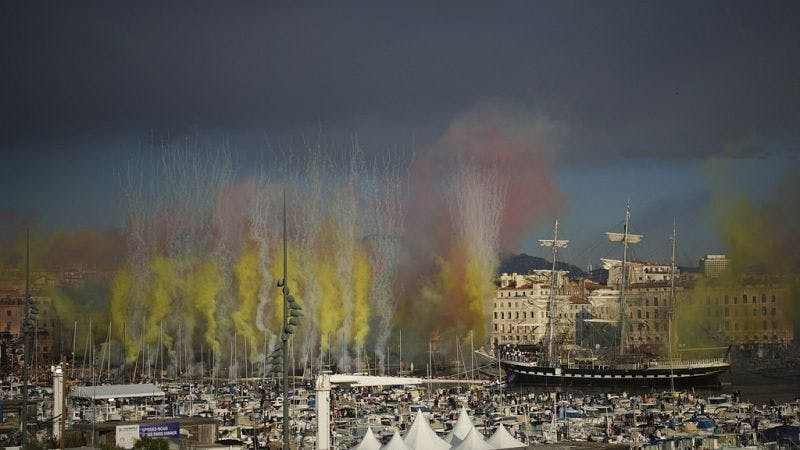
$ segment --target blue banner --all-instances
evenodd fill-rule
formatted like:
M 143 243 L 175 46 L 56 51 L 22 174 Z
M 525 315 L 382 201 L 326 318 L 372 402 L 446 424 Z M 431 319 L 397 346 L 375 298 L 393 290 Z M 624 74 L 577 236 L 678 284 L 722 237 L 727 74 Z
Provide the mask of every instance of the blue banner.
M 139 433 L 140 437 L 161 438 L 175 438 L 179 437 L 180 425 L 178 422 L 168 422 L 164 423 L 140 424 L 139 429 Z

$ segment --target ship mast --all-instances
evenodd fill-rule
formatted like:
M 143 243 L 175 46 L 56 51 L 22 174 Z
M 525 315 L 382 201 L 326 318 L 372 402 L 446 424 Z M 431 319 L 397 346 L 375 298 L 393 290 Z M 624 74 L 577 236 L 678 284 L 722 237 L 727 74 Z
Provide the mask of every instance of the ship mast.
M 610 241 L 615 242 L 621 242 L 623 246 L 623 258 L 621 264 L 620 299 L 619 324 L 620 328 L 619 339 L 619 354 L 624 355 L 626 339 L 625 318 L 625 292 L 627 275 L 626 271 L 628 248 L 629 244 L 635 244 L 640 242 L 643 236 L 629 233 L 630 211 L 630 202 L 628 201 L 626 205 L 626 213 L 623 233 L 618 233 L 608 232 L 606 233 Z
M 554 312 L 555 293 L 557 286 L 555 274 L 557 254 L 559 248 L 565 248 L 568 244 L 569 240 L 558 240 L 558 220 L 556 218 L 554 228 L 554 238 L 551 240 L 539 240 L 541 246 L 546 247 L 552 247 L 552 263 L 548 304 L 548 335 L 547 339 L 548 343 L 548 363 L 551 367 L 553 363 L 552 352 L 554 332 Z

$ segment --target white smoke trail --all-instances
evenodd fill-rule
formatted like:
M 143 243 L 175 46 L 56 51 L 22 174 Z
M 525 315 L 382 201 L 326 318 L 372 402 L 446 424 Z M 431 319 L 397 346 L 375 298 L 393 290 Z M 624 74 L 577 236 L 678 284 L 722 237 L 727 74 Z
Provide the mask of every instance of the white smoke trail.
M 455 175 L 452 184 L 452 190 L 455 200 L 452 207 L 457 226 L 460 232 L 461 241 L 466 247 L 466 258 L 477 266 L 476 272 L 467 275 L 481 277 L 479 281 L 484 295 L 481 299 L 486 329 L 490 323 L 492 282 L 494 273 L 499 262 L 500 227 L 503 211 L 506 186 L 497 167 L 479 168 L 471 164 L 464 164 Z
M 404 212 L 403 201 L 404 187 L 401 164 L 387 156 L 380 168 L 375 164 L 372 175 L 371 188 L 370 208 L 366 216 L 371 219 L 368 242 L 373 246 L 372 259 L 375 274 L 371 294 L 375 312 L 378 317 L 378 327 L 374 347 L 381 373 L 384 372 L 386 356 L 385 352 L 392 329 L 392 321 L 396 303 L 396 296 L 394 290 L 404 231 Z

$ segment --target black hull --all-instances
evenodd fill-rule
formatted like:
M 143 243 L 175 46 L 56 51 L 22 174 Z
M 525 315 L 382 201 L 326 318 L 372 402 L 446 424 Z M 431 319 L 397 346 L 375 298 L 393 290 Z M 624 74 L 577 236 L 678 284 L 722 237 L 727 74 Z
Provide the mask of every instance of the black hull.
M 509 361 L 502 361 L 501 365 L 506 371 L 509 381 L 514 384 L 552 386 L 614 386 L 637 387 L 670 387 L 670 379 L 674 380 L 674 385 L 681 387 L 715 387 L 720 385 L 719 377 L 723 373 L 729 371 L 730 365 L 726 363 L 719 363 L 704 365 L 674 367 L 672 371 L 668 368 L 633 368 L 629 369 L 619 368 L 573 368 L 565 367 L 559 369 Z

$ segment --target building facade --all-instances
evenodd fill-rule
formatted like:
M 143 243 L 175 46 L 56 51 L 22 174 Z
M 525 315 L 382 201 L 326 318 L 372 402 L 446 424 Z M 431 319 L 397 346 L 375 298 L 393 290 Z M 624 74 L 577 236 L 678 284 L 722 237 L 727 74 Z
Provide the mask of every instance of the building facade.
M 40 313 L 34 317 L 33 328 L 29 336 L 30 364 L 34 367 L 41 365 L 47 366 L 57 358 L 57 351 L 54 347 L 56 342 L 56 321 L 51 312 L 50 298 L 44 297 L 32 297 L 33 303 Z M 5 296 L 0 299 L 0 332 L 4 338 L 5 364 L 14 364 L 16 359 L 21 357 L 22 353 L 14 351 L 10 343 L 19 337 L 22 329 L 24 314 L 24 296 Z
M 782 277 L 750 276 L 741 278 L 735 284 L 709 282 L 698 286 L 695 299 L 703 304 L 701 310 L 708 324 L 709 333 L 715 334 L 719 340 L 732 344 L 757 344 L 762 343 L 787 344 L 793 341 L 796 335 L 793 317 L 794 311 L 793 307 L 794 303 L 791 280 Z
M 714 278 L 719 277 L 722 272 L 728 267 L 728 260 L 726 255 L 707 255 L 701 259 L 699 264 L 701 272 L 708 278 Z

